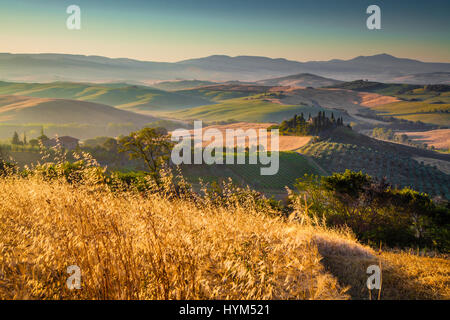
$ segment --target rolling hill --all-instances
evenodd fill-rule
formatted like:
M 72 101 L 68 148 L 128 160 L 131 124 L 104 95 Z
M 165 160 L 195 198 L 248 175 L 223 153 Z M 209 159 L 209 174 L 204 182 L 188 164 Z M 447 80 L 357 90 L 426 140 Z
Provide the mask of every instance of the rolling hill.
M 357 81 L 347 82 L 332 86 L 336 88 L 361 92 L 370 92 L 389 96 L 396 97 L 398 101 L 392 100 L 393 101 L 386 100 L 382 103 L 376 105 L 366 104 L 365 106 L 375 110 L 380 116 L 391 116 L 402 119 L 413 121 L 420 121 L 425 123 L 447 127 L 450 123 L 450 86 L 442 84 L 440 85 L 427 85 L 393 84 L 359 80 Z
M 201 97 L 187 96 L 178 93 L 170 92 L 148 87 L 116 83 L 110 84 L 70 83 L 65 82 L 43 83 L 20 83 L 0 82 L 0 94 L 17 95 L 47 98 L 58 98 L 76 100 L 99 103 L 117 107 L 142 113 L 156 113 L 159 111 L 176 110 L 180 108 L 188 108 L 201 105 L 211 104 L 210 100 Z
M 450 72 L 433 72 L 431 73 L 427 73 L 413 74 L 396 77 L 391 80 L 393 82 L 405 83 L 418 84 L 445 84 L 450 85 Z
M 239 83 L 235 84 L 220 84 L 208 86 L 187 90 L 181 90 L 176 92 L 186 96 L 199 97 L 212 101 L 217 102 L 224 101 L 230 99 L 246 97 L 257 94 L 264 93 L 269 91 L 273 88 L 269 86 L 265 86 L 254 84 L 248 84 Z
M 168 91 L 173 91 L 187 89 L 191 89 L 199 87 L 214 85 L 217 83 L 209 81 L 193 80 L 179 80 L 177 81 L 165 81 L 156 83 L 151 85 L 152 87 L 163 90 Z
M 189 119 L 200 119 L 210 121 L 224 121 L 232 119 L 237 121 L 258 122 L 279 122 L 302 112 L 307 116 L 310 113 L 315 115 L 319 111 L 334 112 L 335 116 L 342 116 L 347 123 L 354 122 L 372 126 L 388 123 L 378 120 L 359 116 L 361 110 L 371 111 L 367 108 L 399 101 L 396 97 L 386 96 L 375 93 L 359 92 L 343 89 L 321 88 L 277 87 L 249 85 L 217 85 L 189 90 L 180 91 L 184 95 L 190 95 L 208 98 L 216 102 L 216 104 L 196 107 L 170 114 L 172 118 Z
M 261 80 L 255 83 L 268 86 L 287 86 L 310 87 L 320 87 L 331 86 L 336 85 L 342 83 L 342 81 L 326 78 L 306 73 L 303 73 L 284 77 L 276 78 Z
M 422 87 L 421 85 L 416 85 L 396 83 L 385 83 L 372 81 L 360 80 L 354 80 L 356 81 L 343 82 L 336 84 L 328 86 L 330 88 L 334 88 L 350 90 L 362 92 L 370 92 L 388 95 L 396 96 L 396 95 Z
M 118 109 L 107 105 L 96 103 L 81 101 L 62 99 L 38 98 L 21 96 L 5 95 L 0 95 L 0 122 L 14 124 L 43 123 L 68 124 L 73 123 L 104 126 L 110 123 L 124 123 L 145 124 L 156 120 L 154 117 L 142 115 L 127 111 Z
M 312 158 L 324 169 L 329 172 L 342 172 L 348 169 L 363 172 L 380 179 L 385 177 L 389 183 L 402 187 L 408 186 L 434 196 L 442 196 L 450 200 L 450 175 L 446 174 L 433 165 L 427 165 L 422 159 L 443 161 L 449 163 L 450 155 L 441 154 L 434 152 L 392 143 L 376 140 L 344 128 L 339 128 L 324 137 L 318 142 L 307 145 L 299 149 L 299 152 Z
M 250 122 L 280 122 L 302 112 L 306 114 L 311 113 L 315 113 L 324 109 L 312 106 L 304 105 L 284 105 L 272 102 L 259 96 L 250 96 L 250 97 L 231 99 L 212 105 L 198 107 L 170 114 L 173 117 L 188 120 L 219 121 L 227 121 L 232 120 Z
M 244 186 L 249 186 L 269 196 L 276 196 L 282 198 L 287 195 L 285 187 L 293 188 L 296 179 L 306 174 L 320 174 L 320 169 L 305 156 L 291 151 L 282 151 L 279 155 L 279 170 L 277 174 L 270 176 L 261 176 L 260 169 L 265 166 L 259 164 L 255 165 L 247 164 L 232 164 L 217 165 L 219 164 L 208 165 L 204 164 L 200 165 L 182 165 L 181 168 L 183 173 L 187 178 L 189 182 L 195 185 L 199 183 L 199 178 L 208 183 L 223 181 L 231 177 L 234 182 Z

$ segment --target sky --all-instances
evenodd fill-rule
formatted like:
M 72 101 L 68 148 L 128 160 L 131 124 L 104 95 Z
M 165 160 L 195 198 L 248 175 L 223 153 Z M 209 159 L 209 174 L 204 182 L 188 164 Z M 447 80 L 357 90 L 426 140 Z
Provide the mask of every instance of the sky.
M 57 53 L 97 55 L 115 58 L 123 57 L 140 60 L 172 62 L 218 54 L 234 56 L 241 55 L 263 56 L 301 61 L 314 61 L 336 59 L 350 59 L 357 56 L 387 53 L 395 56 L 433 62 L 450 62 L 450 0 L 407 1 L 403 0 L 374 1 L 358 0 L 199 0 L 0 0 L 0 52 L 21 53 Z M 367 6 L 377 4 L 381 9 L 381 30 L 369 30 L 366 26 Z M 66 26 L 68 15 L 65 8 L 74 4 L 81 8 L 81 30 L 68 30 Z

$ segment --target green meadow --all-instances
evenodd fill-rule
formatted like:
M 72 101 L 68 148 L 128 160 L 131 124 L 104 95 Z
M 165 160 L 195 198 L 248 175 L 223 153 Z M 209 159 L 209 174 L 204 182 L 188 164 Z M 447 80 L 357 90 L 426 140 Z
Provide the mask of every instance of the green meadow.
M 206 183 L 218 182 L 230 178 L 236 183 L 243 186 L 249 186 L 257 190 L 265 193 L 269 195 L 284 193 L 285 187 L 293 188 L 296 179 L 307 174 L 320 174 L 321 171 L 314 162 L 296 152 L 288 151 L 279 153 L 279 170 L 277 174 L 264 176 L 260 174 L 260 169 L 270 165 L 253 164 L 249 164 L 247 159 L 246 164 L 221 164 L 205 165 L 182 165 L 182 171 L 190 183 L 198 184 L 200 179 Z
M 0 95 L 19 95 L 44 98 L 55 98 L 79 100 L 83 101 L 94 102 L 136 111 L 155 112 L 163 110 L 175 110 L 181 108 L 186 108 L 209 104 L 212 102 L 201 97 L 189 96 L 178 93 L 170 92 L 144 86 L 138 86 L 126 84 L 90 84 L 61 82 L 49 83 L 18 83 L 0 82 Z
M 326 110 L 317 107 L 304 105 L 283 105 L 271 102 L 257 96 L 241 98 L 227 100 L 217 104 L 198 107 L 170 114 L 174 117 L 187 120 L 224 121 L 232 119 L 237 121 L 256 122 L 280 122 L 291 117 L 295 114 L 299 114 L 303 112 L 306 116 L 310 113 L 315 115 L 319 111 Z

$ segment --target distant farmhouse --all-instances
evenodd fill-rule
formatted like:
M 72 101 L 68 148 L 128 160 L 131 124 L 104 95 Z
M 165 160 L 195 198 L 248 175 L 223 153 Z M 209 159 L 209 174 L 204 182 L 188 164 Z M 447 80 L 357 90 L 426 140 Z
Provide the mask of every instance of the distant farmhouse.
M 47 139 L 42 141 L 43 145 L 48 148 L 52 148 L 57 146 L 59 145 L 63 148 L 67 150 L 72 150 L 78 147 L 79 139 L 74 138 L 69 136 L 63 136 L 61 137 L 56 137 L 51 139 Z

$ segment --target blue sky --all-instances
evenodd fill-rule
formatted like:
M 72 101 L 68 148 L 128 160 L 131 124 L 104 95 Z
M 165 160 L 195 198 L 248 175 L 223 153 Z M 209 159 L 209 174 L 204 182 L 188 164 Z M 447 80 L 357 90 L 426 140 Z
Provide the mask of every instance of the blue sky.
M 99 55 L 157 61 L 176 61 L 215 54 L 240 55 L 256 55 L 276 58 L 281 57 L 298 61 L 327 60 L 335 58 L 346 59 L 361 55 L 385 53 L 428 61 L 450 62 L 450 1 L 444 0 L 411 1 L 399 0 L 381 1 L 351 0 L 309 0 L 305 1 L 281 0 L 229 0 L 225 1 L 207 0 L 128 0 L 124 1 L 100 0 L 0 0 L 0 52 L 32 53 L 47 52 Z M 382 17 L 382 30 L 367 30 L 366 25 L 366 8 L 372 4 L 380 5 Z M 81 30 L 71 31 L 66 29 L 66 7 L 72 4 L 80 5 L 81 11 Z

